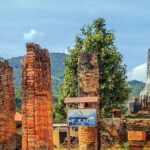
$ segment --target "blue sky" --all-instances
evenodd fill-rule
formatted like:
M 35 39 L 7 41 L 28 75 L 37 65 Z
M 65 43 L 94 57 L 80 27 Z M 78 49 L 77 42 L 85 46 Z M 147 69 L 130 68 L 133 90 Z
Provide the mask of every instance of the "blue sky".
M 109 29 L 115 30 L 114 31 L 116 38 L 115 42 L 118 49 L 124 56 L 123 62 L 128 66 L 128 73 L 129 79 L 136 79 L 140 80 L 145 81 L 146 77 L 146 67 L 147 51 L 150 46 L 150 2 L 149 0 L 82 0 L 0 0 L 0 21 L 1 19 L 0 28 L 0 56 L 7 58 L 18 56 L 25 55 L 25 44 L 27 41 L 31 41 L 39 43 L 43 47 L 48 48 L 52 52 L 66 52 L 67 47 L 73 47 L 74 43 L 74 38 L 77 33 L 80 33 L 80 28 L 85 24 L 91 23 L 95 18 L 101 17 L 105 18 L 108 30 Z

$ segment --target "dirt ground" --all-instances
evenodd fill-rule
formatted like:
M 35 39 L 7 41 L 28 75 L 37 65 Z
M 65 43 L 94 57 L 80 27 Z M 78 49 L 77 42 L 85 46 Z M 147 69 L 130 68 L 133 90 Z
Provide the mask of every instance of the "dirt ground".
M 53 150 L 67 150 L 67 148 L 56 148 Z M 79 150 L 77 149 L 70 149 L 73 150 Z

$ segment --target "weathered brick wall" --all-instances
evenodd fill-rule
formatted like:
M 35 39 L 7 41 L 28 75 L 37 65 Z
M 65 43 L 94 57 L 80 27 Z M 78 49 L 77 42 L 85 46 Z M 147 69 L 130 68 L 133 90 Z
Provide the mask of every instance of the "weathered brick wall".
M 14 150 L 16 147 L 16 140 L 15 136 L 16 132 L 16 124 L 14 120 L 15 112 L 15 101 L 14 92 L 13 75 L 13 69 L 9 64 L 7 61 L 0 61 L 0 150 Z
M 98 67 L 97 58 L 95 54 L 91 54 L 84 52 L 86 53 L 81 53 L 80 57 L 79 58 L 78 76 L 78 78 L 79 93 L 78 95 L 82 97 L 83 96 L 87 97 L 94 96 L 98 96 L 99 82 L 99 71 Z M 95 127 L 79 127 L 79 149 L 82 150 L 95 150 L 96 134 L 97 134 L 96 129 Z M 92 109 L 92 106 L 81 106 L 85 108 L 87 107 L 91 107 Z
M 22 150 L 52 150 L 53 148 L 53 136 L 52 131 L 53 133 L 52 124 L 53 126 L 52 119 L 53 117 L 52 112 L 52 99 L 51 86 L 50 65 L 50 59 L 49 55 L 48 50 L 44 49 L 41 49 L 39 45 L 33 43 L 29 43 L 26 45 L 27 49 L 27 53 L 22 63 L 22 102 L 23 100 L 22 109 L 23 116 L 22 125 Z
M 99 82 L 99 72 L 97 60 L 97 56 L 94 54 L 85 53 L 81 53 L 79 58 L 78 77 L 79 91 L 78 89 L 79 93 L 79 96 L 86 96 L 84 97 L 89 96 L 89 97 L 92 96 L 98 96 Z

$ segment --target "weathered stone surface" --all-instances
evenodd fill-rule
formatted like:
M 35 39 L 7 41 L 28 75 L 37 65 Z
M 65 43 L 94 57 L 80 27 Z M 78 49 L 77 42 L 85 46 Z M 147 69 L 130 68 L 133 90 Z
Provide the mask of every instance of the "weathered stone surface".
M 129 149 L 132 150 L 149 150 L 149 148 L 148 147 L 144 149 L 145 142 L 141 141 L 130 141 L 128 142 L 129 146 Z
M 101 120 L 101 125 L 104 127 L 103 132 L 101 129 L 102 134 L 101 132 L 101 148 L 104 149 L 110 149 L 108 148 L 113 146 L 111 145 L 115 145 L 112 147 L 115 149 L 120 149 L 116 147 L 123 145 L 122 144 L 122 143 L 126 143 L 127 141 L 127 130 L 126 121 L 121 118 L 105 118 Z
M 127 121 L 126 119 L 127 130 L 130 131 L 150 131 L 150 120 L 148 119 L 128 119 Z
M 82 97 L 85 96 L 85 97 L 98 96 L 99 82 L 99 71 L 98 67 L 97 58 L 95 54 L 83 53 L 82 52 L 79 58 L 78 77 L 79 94 L 78 95 Z M 96 130 L 96 127 L 79 127 L 79 149 L 82 150 L 95 150 L 96 143 L 96 139 L 97 135 L 95 134 L 98 134 Z M 83 106 L 83 105 L 79 107 L 81 107 L 85 108 L 88 107 L 92 108 L 92 106 Z
M 16 136 L 15 138 L 16 130 L 16 124 L 14 120 L 15 112 L 16 112 L 15 107 L 14 87 L 13 80 L 13 69 L 9 64 L 7 61 L 0 61 L 0 150 L 14 150 L 16 147 Z
M 98 67 L 97 58 L 95 54 L 81 53 L 80 57 L 79 58 L 78 76 L 79 92 L 79 96 L 98 96 L 99 82 L 99 71 Z
M 44 49 L 41 49 L 39 45 L 33 43 L 29 43 L 26 45 L 27 49 L 27 54 L 24 59 L 22 63 L 22 103 L 23 101 L 22 108 L 23 117 L 22 122 L 22 150 L 52 150 L 53 148 L 53 138 L 52 117 L 53 119 L 52 110 L 52 97 L 51 86 L 50 65 L 50 60 L 48 50 Z

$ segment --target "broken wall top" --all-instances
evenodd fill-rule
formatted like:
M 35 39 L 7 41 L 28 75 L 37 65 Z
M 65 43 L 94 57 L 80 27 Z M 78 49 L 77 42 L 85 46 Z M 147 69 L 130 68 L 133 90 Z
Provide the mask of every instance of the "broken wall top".
M 82 52 L 79 57 L 78 64 L 78 89 L 79 95 L 86 96 L 98 96 L 99 94 L 99 71 L 97 55 L 94 53 Z
M 27 43 L 26 46 L 27 51 L 27 55 L 24 57 L 30 58 L 30 56 L 33 60 L 33 58 L 36 59 L 40 59 L 42 61 L 48 61 L 49 59 L 49 53 L 47 49 L 42 49 L 38 44 L 34 43 Z
M 0 71 L 3 69 L 8 69 L 13 70 L 13 67 L 8 64 L 10 63 L 6 60 L 0 60 Z

